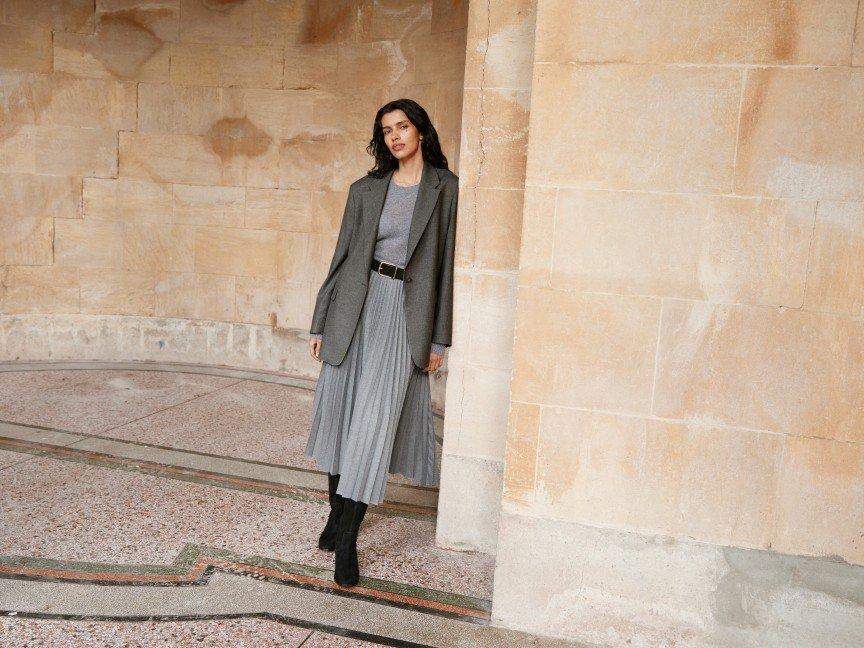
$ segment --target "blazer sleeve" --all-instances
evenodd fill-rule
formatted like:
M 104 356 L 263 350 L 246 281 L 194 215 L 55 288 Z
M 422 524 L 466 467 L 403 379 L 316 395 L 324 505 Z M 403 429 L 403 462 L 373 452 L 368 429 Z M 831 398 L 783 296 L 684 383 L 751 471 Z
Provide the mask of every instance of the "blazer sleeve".
M 330 303 L 330 296 L 338 278 L 338 272 L 348 253 L 349 243 L 356 219 L 357 214 L 356 203 L 356 192 L 352 186 L 349 191 L 335 248 L 328 272 L 317 294 L 310 330 L 311 335 L 323 333 L 327 313 Z
M 454 192 L 449 211 L 448 225 L 443 258 L 439 280 L 435 322 L 433 329 L 432 342 L 444 347 L 451 346 L 452 330 L 453 296 L 453 279 L 455 248 L 456 218 L 458 203 L 458 186 Z

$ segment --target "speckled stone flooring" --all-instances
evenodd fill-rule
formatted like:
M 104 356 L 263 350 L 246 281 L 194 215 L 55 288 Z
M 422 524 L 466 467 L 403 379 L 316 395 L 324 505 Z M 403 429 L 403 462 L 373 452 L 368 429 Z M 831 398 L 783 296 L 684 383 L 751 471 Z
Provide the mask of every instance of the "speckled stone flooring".
M 0 646 L 26 646 L 30 648 L 130 648 L 155 647 L 188 648 L 192 647 L 221 648 L 228 646 L 239 648 L 370 648 L 384 645 L 302 628 L 264 619 L 249 618 L 190 621 L 152 621 L 126 622 L 11 618 L 0 618 Z
M 159 645 L 351 646 L 404 645 L 410 636 L 427 638 L 413 645 L 487 645 L 487 634 L 478 634 L 478 628 L 488 627 L 494 559 L 486 554 L 445 550 L 435 547 L 434 489 L 416 489 L 402 476 L 393 476 L 384 505 L 369 508 L 357 542 L 362 581 L 354 588 L 341 588 L 332 582 L 333 553 L 317 549 L 317 537 L 327 518 L 326 476 L 303 454 L 315 385 L 298 380 L 288 385 L 269 374 L 187 371 L 181 366 L 115 368 L 100 362 L 78 368 L 47 364 L 18 371 L 14 365 L 0 365 L 0 576 L 0 615 L 18 612 L 18 617 L 0 617 L 0 646 Z M 268 581 L 252 591 L 264 602 L 248 609 L 223 593 L 239 586 L 229 573 Z M 162 619 L 123 618 L 126 591 L 149 584 L 149 613 Z M 297 613 L 274 612 L 278 618 L 254 618 L 293 599 L 299 611 L 324 594 L 308 611 L 321 610 L 323 620 L 307 626 Z M 388 610 L 373 633 L 363 633 L 364 621 L 375 607 Z M 175 590 L 180 602 L 176 622 L 163 617 Z M 488 635 L 488 645 L 501 645 L 502 635 Z M 431 641 L 438 623 L 442 638 Z M 522 638 L 516 645 L 540 645 Z

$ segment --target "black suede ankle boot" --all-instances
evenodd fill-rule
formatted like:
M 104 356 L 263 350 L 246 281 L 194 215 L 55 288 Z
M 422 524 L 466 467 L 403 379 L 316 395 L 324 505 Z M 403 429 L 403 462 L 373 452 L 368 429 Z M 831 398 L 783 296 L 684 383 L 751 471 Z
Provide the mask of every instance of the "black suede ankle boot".
M 339 528 L 335 551 L 334 581 L 343 586 L 353 586 L 359 581 L 359 568 L 357 556 L 356 543 L 358 531 L 368 506 L 365 502 L 345 498 L 343 513 L 339 523 Z
M 320 549 L 327 551 L 335 551 L 339 522 L 344 506 L 344 498 L 336 492 L 338 485 L 340 474 L 333 475 L 328 472 L 328 484 L 330 511 L 324 530 L 320 533 L 318 545 Z

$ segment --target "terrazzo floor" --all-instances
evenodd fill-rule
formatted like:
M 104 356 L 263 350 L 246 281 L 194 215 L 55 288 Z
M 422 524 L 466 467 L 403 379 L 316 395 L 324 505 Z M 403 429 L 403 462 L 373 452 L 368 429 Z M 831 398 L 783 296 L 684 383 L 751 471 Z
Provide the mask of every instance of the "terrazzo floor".
M 0 591 L 14 578 L 44 580 L 44 570 L 50 568 L 49 580 L 80 582 L 80 574 L 117 571 L 145 575 L 170 569 L 191 546 L 292 566 L 316 591 L 345 589 L 322 581 L 332 577 L 333 553 L 317 549 L 317 537 L 327 518 L 326 475 L 303 454 L 315 385 L 306 388 L 260 379 L 167 370 L 93 368 L 14 371 L 7 366 L 0 370 L 0 455 L 0 566 L 5 570 Z M 427 600 L 440 611 L 467 609 L 474 622 L 488 623 L 494 559 L 482 553 L 450 551 L 436 548 L 434 514 L 401 515 L 398 509 L 369 508 L 358 538 L 358 554 L 366 599 L 398 599 L 422 611 Z M 222 618 L 152 621 L 36 618 L 0 616 L 0 646 L 151 645 L 360 646 L 399 645 L 389 640 L 380 644 L 313 626 L 306 628 L 267 618 Z M 76 450 L 74 437 L 54 433 L 56 446 L 39 445 L 46 440 L 46 430 L 64 432 L 303 469 L 320 475 L 320 492 L 311 498 L 244 490 L 213 482 L 205 471 L 186 470 L 180 479 L 136 470 L 138 463 L 127 458 L 113 465 Z M 409 480 L 395 474 L 390 482 L 411 485 Z M 15 426 L 18 439 L 3 435 Z M 32 428 L 32 443 L 25 437 Z

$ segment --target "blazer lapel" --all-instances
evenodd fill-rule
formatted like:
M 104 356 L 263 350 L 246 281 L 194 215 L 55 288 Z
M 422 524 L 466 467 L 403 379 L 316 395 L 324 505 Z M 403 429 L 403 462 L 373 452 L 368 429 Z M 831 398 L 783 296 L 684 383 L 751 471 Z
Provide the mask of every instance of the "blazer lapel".
M 432 214 L 440 192 L 440 178 L 436 168 L 424 160 L 424 165 L 410 224 L 407 247 L 406 266 Z M 386 197 L 386 192 L 395 169 L 380 178 L 376 178 L 362 195 L 363 213 L 368 215 L 366 232 L 368 253 L 373 255 L 381 215 Z
M 410 225 L 406 261 L 406 266 L 430 218 L 440 192 L 440 179 L 436 168 L 424 160 L 424 165 L 417 197 L 415 203 Z

